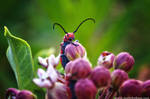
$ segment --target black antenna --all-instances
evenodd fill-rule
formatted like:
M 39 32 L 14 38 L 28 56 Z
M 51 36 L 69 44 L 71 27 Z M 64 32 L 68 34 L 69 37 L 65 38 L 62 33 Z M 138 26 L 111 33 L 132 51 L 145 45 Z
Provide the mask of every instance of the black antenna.
M 63 26 L 58 23 L 54 23 L 53 26 L 53 31 L 55 29 L 55 25 L 57 25 L 61 27 L 65 33 L 66 35 L 67 33 L 63 27 Z
M 83 20 L 79 25 L 75 31 L 73 33 L 77 32 L 77 31 L 82 24 L 88 20 L 92 20 L 95 24 L 95 19 L 91 18 L 86 18 L 88 19 Z

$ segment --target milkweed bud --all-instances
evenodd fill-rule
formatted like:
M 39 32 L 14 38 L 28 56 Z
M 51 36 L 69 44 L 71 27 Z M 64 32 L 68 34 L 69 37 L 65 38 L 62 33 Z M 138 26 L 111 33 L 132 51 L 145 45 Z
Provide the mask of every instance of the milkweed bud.
M 73 45 L 72 43 L 66 46 L 65 50 L 65 54 L 69 60 L 74 60 L 81 57 L 82 59 L 85 55 L 85 49 L 80 43 L 76 42 L 75 41 Z
M 90 73 L 92 69 L 91 70 L 91 66 L 90 63 L 85 59 L 79 58 L 75 60 L 71 63 L 66 65 L 68 66 L 65 68 L 65 70 L 67 74 L 68 70 L 71 75 L 71 80 L 77 80 L 81 78 L 87 78 L 85 77 L 89 76 Z
M 12 99 L 36 99 L 36 96 L 31 92 L 27 90 L 21 90 L 21 91 L 14 88 L 8 88 L 8 90 L 6 92 L 6 99 L 8 99 L 10 97 Z
M 36 96 L 31 92 L 27 90 L 23 90 L 21 91 L 17 94 L 16 99 L 36 99 Z
M 125 52 L 122 52 L 120 53 L 116 56 L 115 63 L 114 62 L 115 69 L 121 69 L 127 72 L 129 72 L 132 68 L 134 64 L 134 60 L 133 55 L 132 57 L 129 53 Z
M 6 92 L 6 99 L 10 98 L 9 97 L 13 99 L 14 97 L 15 99 L 17 95 L 20 91 L 14 88 L 8 88 Z
M 102 53 L 99 57 L 98 60 L 98 65 L 104 66 L 105 67 L 109 69 L 113 66 L 114 58 L 115 60 L 115 55 L 112 53 L 105 51 L 103 52 Z
M 123 97 L 140 97 L 141 95 L 142 89 L 142 85 L 141 81 L 135 80 L 131 79 L 133 80 L 129 79 L 131 80 L 127 80 L 121 85 L 120 90 L 120 95 Z
M 66 75 L 67 73 L 71 73 L 72 72 L 72 68 L 73 64 L 72 65 L 73 61 L 71 61 L 67 63 L 65 69 L 65 70 Z
M 77 99 L 95 99 L 95 98 L 97 91 L 96 87 L 95 86 L 91 80 L 87 79 L 81 79 L 76 83 L 75 88 L 75 94 L 76 92 Z
M 110 85 L 111 81 L 111 77 L 110 73 L 108 69 L 102 66 L 103 67 L 99 66 L 95 68 L 94 69 L 91 73 L 90 78 L 92 80 L 98 89 L 99 88 L 105 87 Z
M 150 97 L 150 80 L 146 80 L 148 81 L 145 81 L 142 85 L 143 90 L 142 91 L 142 96 L 145 97 Z
M 73 61 L 71 61 L 67 63 L 65 69 L 65 75 L 66 73 L 65 77 L 66 75 L 66 80 L 69 80 L 72 75 L 71 76 L 72 72 L 72 68 L 73 64 L 72 66 Z
M 124 81 L 128 79 L 128 75 L 125 71 L 118 69 L 117 69 L 113 71 L 111 75 L 112 81 L 111 83 L 114 90 L 118 90 L 118 89 L 122 84 Z

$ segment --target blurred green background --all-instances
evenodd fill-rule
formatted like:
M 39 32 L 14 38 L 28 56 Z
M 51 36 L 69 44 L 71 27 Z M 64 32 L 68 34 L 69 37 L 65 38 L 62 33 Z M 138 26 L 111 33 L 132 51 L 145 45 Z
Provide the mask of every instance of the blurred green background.
M 83 24 L 75 35 L 76 39 L 78 39 L 80 43 L 84 45 L 87 51 L 89 59 L 92 63 L 94 67 L 97 63 L 97 59 L 101 52 L 106 50 L 112 52 L 117 55 L 120 51 L 127 51 L 133 55 L 135 59 L 135 65 L 133 69 L 130 73 L 130 77 L 137 77 L 138 72 L 143 64 L 150 64 L 150 4 L 150 0 L 0 0 L 0 99 L 4 94 L 5 90 L 9 87 L 17 87 L 15 77 L 10 66 L 6 57 L 6 50 L 8 46 L 7 42 L 3 34 L 4 30 L 3 27 L 7 26 L 12 34 L 25 40 L 30 44 L 32 51 L 34 57 L 40 50 L 45 49 L 52 47 L 56 48 L 56 53 L 58 54 L 60 50 L 60 44 L 63 39 L 64 33 L 59 27 L 54 31 L 52 30 L 52 26 L 55 21 L 63 25 L 65 29 L 69 32 L 74 31 L 81 21 L 89 17 L 96 18 L 96 25 L 91 22 L 87 22 Z

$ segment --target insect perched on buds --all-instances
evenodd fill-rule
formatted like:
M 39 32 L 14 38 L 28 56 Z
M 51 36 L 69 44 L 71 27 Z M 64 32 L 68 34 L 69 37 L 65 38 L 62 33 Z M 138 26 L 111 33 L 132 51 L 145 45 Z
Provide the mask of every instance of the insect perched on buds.
M 95 20 L 92 18 L 88 18 L 84 20 L 79 24 L 79 25 L 75 31 L 71 33 L 66 32 L 66 31 L 63 27 L 63 26 L 58 23 L 54 23 L 53 25 L 53 29 L 54 29 L 56 25 L 60 26 L 63 30 L 65 33 L 64 39 L 62 43 L 61 44 L 61 58 L 60 58 L 62 66 L 65 68 L 66 64 L 70 61 L 69 60 L 66 56 L 65 53 L 65 49 L 67 45 L 71 43 L 72 44 L 75 46 L 79 46 L 78 45 L 73 43 L 72 41 L 75 39 L 74 35 L 82 24 L 87 21 L 90 20 L 92 20 L 95 24 Z

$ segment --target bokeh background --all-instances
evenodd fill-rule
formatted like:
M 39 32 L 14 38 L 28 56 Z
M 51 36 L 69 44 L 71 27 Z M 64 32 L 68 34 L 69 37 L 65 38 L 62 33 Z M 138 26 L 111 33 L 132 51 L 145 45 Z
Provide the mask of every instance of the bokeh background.
M 67 31 L 70 32 L 74 31 L 81 21 L 89 17 L 96 18 L 96 25 L 89 21 L 83 24 L 75 35 L 76 39 L 78 39 L 80 43 L 84 45 L 87 51 L 89 59 L 92 62 L 93 66 L 96 66 L 98 57 L 102 51 L 106 50 L 112 52 L 116 55 L 122 51 L 126 51 L 133 55 L 135 59 L 135 64 L 133 70 L 129 73 L 131 78 L 136 78 L 144 80 L 150 79 L 150 71 L 149 67 L 150 61 L 150 0 L 0 0 L 0 99 L 3 97 L 5 90 L 9 87 L 17 87 L 15 77 L 6 57 L 6 50 L 8 46 L 7 41 L 3 35 L 4 30 L 3 27 L 6 26 L 8 27 L 12 34 L 25 40 L 30 44 L 32 51 L 33 57 L 41 50 L 50 48 L 51 47 L 55 48 L 56 52 L 56 56 L 59 53 L 61 40 L 62 42 L 64 33 L 58 26 L 53 32 L 52 27 L 53 23 L 56 22 L 62 24 Z

